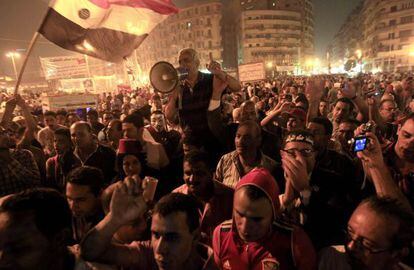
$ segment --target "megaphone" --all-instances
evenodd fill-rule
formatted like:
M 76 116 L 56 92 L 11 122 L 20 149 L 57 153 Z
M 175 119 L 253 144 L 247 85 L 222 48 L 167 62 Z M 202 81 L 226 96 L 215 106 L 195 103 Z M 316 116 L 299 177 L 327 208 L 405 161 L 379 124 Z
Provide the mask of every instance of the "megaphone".
M 154 89 L 159 92 L 165 94 L 172 92 L 177 86 L 179 82 L 185 80 L 188 76 L 188 70 L 184 68 L 176 68 L 171 64 L 165 61 L 161 61 L 153 65 L 151 69 L 149 74 L 150 82 Z

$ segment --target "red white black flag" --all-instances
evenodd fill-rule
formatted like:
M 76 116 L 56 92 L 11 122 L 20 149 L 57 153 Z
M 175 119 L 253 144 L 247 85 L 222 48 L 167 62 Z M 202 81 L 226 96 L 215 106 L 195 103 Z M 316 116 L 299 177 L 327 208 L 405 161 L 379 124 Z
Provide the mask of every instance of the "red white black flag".
M 129 56 L 144 40 L 155 26 L 171 15 L 179 11 L 170 0 L 54 0 L 51 5 L 44 21 L 40 28 L 39 32 L 46 38 L 59 46 L 69 50 L 78 52 L 108 61 L 113 62 L 119 62 L 125 57 Z

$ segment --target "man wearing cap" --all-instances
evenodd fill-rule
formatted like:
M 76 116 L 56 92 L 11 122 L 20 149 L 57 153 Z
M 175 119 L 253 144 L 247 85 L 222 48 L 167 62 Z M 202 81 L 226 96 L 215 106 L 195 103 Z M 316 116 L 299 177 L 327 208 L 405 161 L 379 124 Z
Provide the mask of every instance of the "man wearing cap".
M 303 225 L 305 230 L 311 238 L 317 249 L 330 245 L 343 242 L 344 238 L 343 230 L 346 228 L 346 223 L 356 204 L 351 195 L 355 192 L 353 183 L 341 175 L 332 173 L 332 172 L 316 165 L 316 154 L 313 135 L 309 132 L 304 130 L 299 130 L 288 133 L 281 151 L 282 165 L 277 180 L 284 193 L 281 197 L 282 208 L 286 216 Z
M 233 219 L 223 223 L 215 229 L 213 237 L 213 246 L 215 262 L 222 269 L 250 269 L 254 270 L 265 269 L 316 269 L 316 254 L 311 242 L 304 231 L 299 228 L 280 223 L 277 218 L 280 206 L 278 197 L 279 191 L 276 181 L 266 169 L 258 168 L 245 175 L 236 186 L 233 205 Z

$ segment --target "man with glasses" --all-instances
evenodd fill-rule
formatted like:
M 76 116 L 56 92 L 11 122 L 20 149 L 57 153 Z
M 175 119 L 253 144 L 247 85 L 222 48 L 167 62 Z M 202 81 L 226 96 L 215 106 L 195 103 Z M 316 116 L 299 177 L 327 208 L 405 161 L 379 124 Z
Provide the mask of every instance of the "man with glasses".
M 310 132 L 303 130 L 288 133 L 281 151 L 282 163 L 277 180 L 284 193 L 281 197 L 281 203 L 285 213 L 285 216 L 295 222 L 302 224 L 312 240 L 317 249 L 337 243 L 342 243 L 344 238 L 343 230 L 355 204 L 351 199 L 352 187 L 348 179 L 323 168 L 315 166 L 316 162 L 316 151 L 314 143 L 314 136 Z
M 413 213 L 407 210 L 394 200 L 387 198 L 371 197 L 361 203 L 353 213 L 349 221 L 346 231 L 346 236 L 345 246 L 337 246 L 327 248 L 321 251 L 318 270 L 326 270 L 330 269 L 343 270 L 352 270 L 357 269 L 376 270 L 413 269 L 401 263 L 401 262 L 408 254 L 409 247 L 414 239 L 414 217 Z

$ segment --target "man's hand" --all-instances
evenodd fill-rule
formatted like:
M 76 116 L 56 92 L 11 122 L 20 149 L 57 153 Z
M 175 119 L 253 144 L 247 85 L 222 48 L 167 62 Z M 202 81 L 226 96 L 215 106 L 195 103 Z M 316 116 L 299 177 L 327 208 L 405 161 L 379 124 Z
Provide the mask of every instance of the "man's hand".
M 307 167 L 305 159 L 301 155 L 297 155 L 294 157 L 282 151 L 281 153 L 282 159 L 282 167 L 284 171 L 286 180 L 290 182 L 296 191 L 300 192 L 306 189 L 310 189 L 309 180 L 309 175 L 307 171 Z
M 218 72 L 216 72 L 217 74 L 217 76 L 214 72 L 213 84 L 213 88 L 212 99 L 216 100 L 220 100 L 223 92 L 227 87 L 228 86 L 228 82 L 226 78 L 227 75 L 222 71 Z M 224 75 L 224 79 L 223 77 Z
M 6 102 L 6 109 L 11 109 L 13 112 L 17 104 L 17 100 L 14 97 L 10 99 Z
M 368 132 L 364 135 L 368 138 L 367 146 L 365 150 L 358 152 L 357 153 L 358 158 L 359 158 L 369 167 L 379 166 L 383 166 L 384 162 L 380 144 L 378 139 L 376 135 L 372 132 Z
M 24 108 L 26 107 L 26 103 L 24 99 L 18 94 L 16 94 L 14 98 L 16 101 L 17 106 L 21 107 L 19 108 Z
M 323 91 L 325 83 L 325 81 L 319 78 L 315 78 L 317 79 L 308 79 L 307 83 L 306 84 L 305 92 L 307 96 L 310 101 L 320 101 L 323 95 Z
M 141 218 L 147 209 L 147 206 L 142 195 L 142 191 L 141 182 L 139 177 L 128 177 L 123 181 L 118 183 L 113 194 L 110 205 L 110 213 L 115 221 L 116 219 L 119 224 L 127 224 Z

